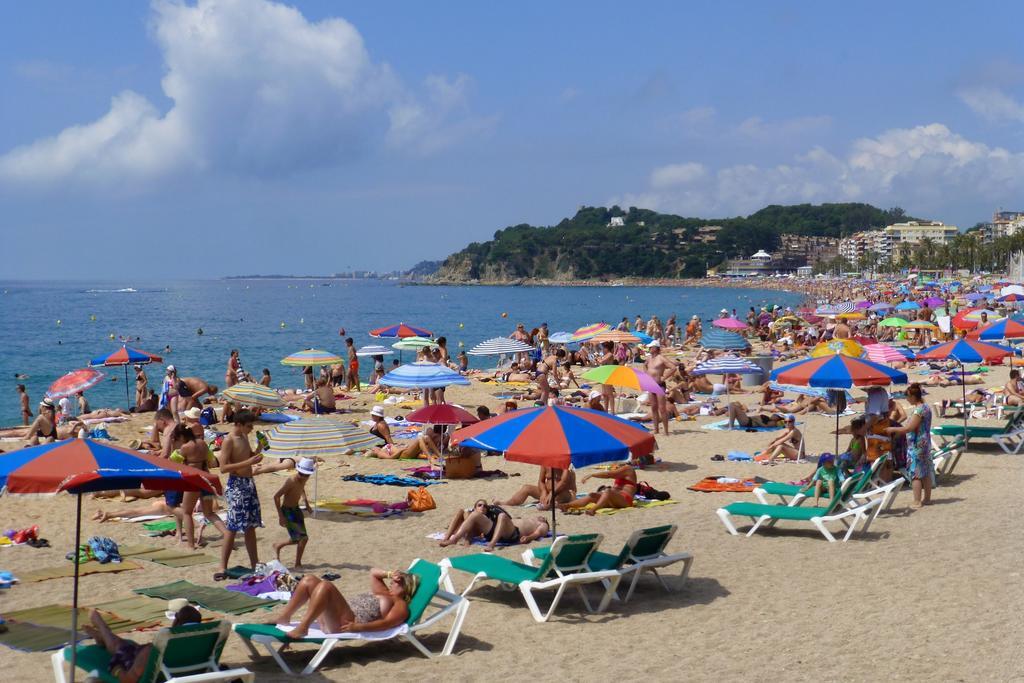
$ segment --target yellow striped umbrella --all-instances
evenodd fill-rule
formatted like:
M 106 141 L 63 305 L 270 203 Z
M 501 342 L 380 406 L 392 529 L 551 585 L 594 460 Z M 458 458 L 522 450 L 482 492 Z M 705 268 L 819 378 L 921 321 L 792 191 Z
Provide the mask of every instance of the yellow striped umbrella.
M 619 330 L 608 330 L 599 333 L 589 339 L 589 341 L 600 343 L 607 342 L 631 344 L 641 343 L 642 339 L 628 332 Z
M 285 402 L 275 390 L 257 383 L 249 382 L 241 382 L 221 392 L 224 398 L 238 404 L 264 408 L 276 408 L 285 406 Z
M 611 329 L 610 325 L 604 322 L 600 322 L 584 326 L 576 330 L 573 334 L 571 339 L 575 342 L 588 341 L 599 333 L 607 331 Z
M 342 363 L 343 359 L 338 356 L 322 350 L 314 349 L 307 349 L 290 355 L 281 360 L 281 364 L 288 366 L 311 366 L 332 365 Z
M 908 324 L 902 326 L 902 329 L 922 329 L 934 331 L 938 331 L 939 327 L 931 322 L 916 320 L 906 323 Z
M 853 339 L 835 339 L 828 341 L 819 343 L 811 350 L 810 356 L 815 358 L 840 354 L 851 357 L 859 358 L 863 356 L 865 352 L 863 346 Z

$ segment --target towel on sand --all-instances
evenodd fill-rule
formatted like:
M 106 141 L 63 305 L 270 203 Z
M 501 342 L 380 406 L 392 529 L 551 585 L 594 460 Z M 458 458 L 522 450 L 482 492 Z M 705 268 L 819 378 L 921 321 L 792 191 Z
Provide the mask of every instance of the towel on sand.
M 694 485 L 686 488 L 690 490 L 700 492 L 750 492 L 759 485 L 766 482 L 767 480 L 757 477 L 733 483 L 719 483 L 717 479 L 724 478 L 719 476 L 710 476 L 702 479 Z
M 783 428 L 781 426 L 777 427 L 744 427 L 735 422 L 732 430 L 728 426 L 728 419 L 724 419 L 716 422 L 707 424 L 702 426 L 702 429 L 717 431 L 744 431 L 752 430 L 760 432 L 776 431 Z
M 152 562 L 166 566 L 177 568 L 186 567 L 217 562 L 216 558 L 204 554 L 146 545 L 126 545 L 121 550 L 121 554 L 125 557 L 131 557 Z
M 679 501 L 671 499 L 665 500 L 653 500 L 635 499 L 633 506 L 625 508 L 607 508 L 595 509 L 595 504 L 591 503 L 584 507 L 579 509 L 566 511 L 565 514 L 582 514 L 589 510 L 593 510 L 599 515 L 611 515 L 630 510 L 652 508 L 667 505 L 677 504 Z
M 20 582 L 24 584 L 62 578 L 69 578 L 74 576 L 74 566 L 71 562 L 64 565 L 44 568 L 21 573 L 19 577 Z M 79 576 L 100 573 L 115 573 L 124 571 L 140 569 L 140 565 L 127 561 L 103 564 L 91 560 L 79 565 Z
M 270 608 L 281 603 L 274 600 L 263 600 L 237 592 L 215 587 L 201 586 L 187 581 L 182 580 L 154 587 L 134 589 L 133 593 L 166 600 L 184 598 L 207 609 L 233 615 L 241 615 L 257 609 Z

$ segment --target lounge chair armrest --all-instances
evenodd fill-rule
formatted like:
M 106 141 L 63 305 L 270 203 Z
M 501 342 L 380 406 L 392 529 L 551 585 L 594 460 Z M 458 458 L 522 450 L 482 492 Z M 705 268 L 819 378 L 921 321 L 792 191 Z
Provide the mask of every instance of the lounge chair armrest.
M 253 683 L 255 680 L 255 674 L 247 669 L 243 668 L 233 669 L 202 673 L 183 676 L 177 676 L 170 679 L 173 683 L 200 683 L 218 681 L 230 682 L 240 679 L 246 683 Z
M 556 578 L 543 581 L 538 581 L 524 582 L 529 584 L 534 588 L 543 590 L 555 586 L 562 584 L 591 583 L 606 580 L 613 580 L 618 581 L 621 577 L 621 573 L 616 570 L 600 570 L 602 571 L 571 573 L 573 574 L 565 574 Z
M 446 591 L 438 590 L 434 598 L 442 598 L 445 604 L 441 605 L 437 611 L 428 617 L 423 618 L 414 626 L 410 628 L 417 631 L 430 626 L 436 622 L 441 620 L 459 608 L 460 603 L 467 600 L 466 598 Z

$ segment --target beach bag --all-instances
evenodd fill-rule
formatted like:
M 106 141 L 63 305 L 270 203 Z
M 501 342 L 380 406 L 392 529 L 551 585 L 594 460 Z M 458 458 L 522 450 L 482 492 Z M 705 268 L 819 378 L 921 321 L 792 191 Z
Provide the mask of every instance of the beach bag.
M 199 421 L 202 426 L 208 426 L 217 423 L 217 417 L 215 411 L 212 407 L 206 407 L 201 412 Z
M 637 484 L 636 495 L 651 500 L 667 500 L 671 497 L 669 492 L 656 489 L 644 481 Z
M 426 487 L 419 487 L 409 491 L 407 495 L 407 500 L 409 505 L 409 509 L 415 512 L 421 512 L 429 510 L 436 509 L 436 503 Z

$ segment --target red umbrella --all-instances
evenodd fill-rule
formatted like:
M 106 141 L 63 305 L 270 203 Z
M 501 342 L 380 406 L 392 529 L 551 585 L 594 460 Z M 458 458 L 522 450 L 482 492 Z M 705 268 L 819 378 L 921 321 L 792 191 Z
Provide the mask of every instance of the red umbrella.
M 218 476 L 188 466 L 88 439 L 70 439 L 11 452 L 0 458 L 0 493 L 21 494 L 54 494 L 64 491 L 77 495 L 75 539 L 75 556 L 81 543 L 81 513 L 83 493 L 134 488 L 154 490 L 204 491 L 218 494 L 222 491 Z M 71 679 L 75 679 L 78 600 L 79 564 L 75 560 L 71 636 Z
M 951 322 L 953 329 L 972 330 L 979 326 L 979 321 L 966 319 L 966 316 L 970 313 L 979 309 L 976 307 L 961 308 L 953 317 Z
M 160 356 L 130 347 L 125 344 L 121 349 L 111 354 L 91 359 L 90 366 L 104 366 L 108 367 L 117 366 L 124 366 L 126 399 L 130 406 L 129 386 L 127 365 L 139 365 L 163 361 Z
M 82 392 L 98 384 L 105 375 L 99 371 L 89 368 L 70 371 L 51 384 L 45 395 L 52 399 L 58 399 Z
M 465 424 L 473 424 L 479 421 L 476 416 L 461 408 L 450 404 L 435 404 L 422 407 L 410 413 L 405 417 L 407 421 L 420 424 L 446 425 Z

